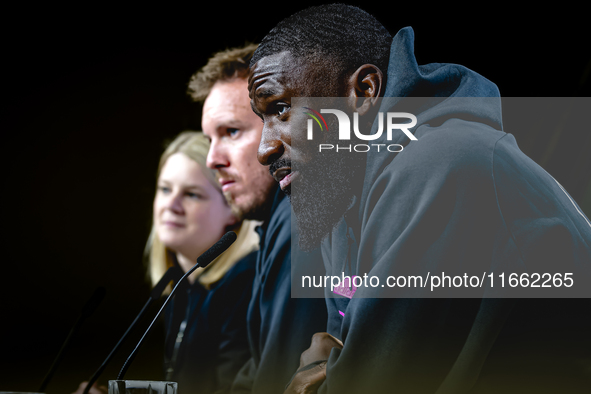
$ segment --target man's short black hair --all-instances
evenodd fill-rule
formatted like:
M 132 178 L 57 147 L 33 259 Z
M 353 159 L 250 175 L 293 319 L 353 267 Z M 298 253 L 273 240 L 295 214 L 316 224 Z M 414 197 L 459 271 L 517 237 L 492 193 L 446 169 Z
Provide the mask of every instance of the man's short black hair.
M 374 17 L 366 12 L 354 6 L 342 4 L 328 4 L 307 8 L 283 20 L 267 34 L 258 47 L 250 63 L 251 67 L 262 58 L 288 50 L 295 57 L 317 62 L 328 61 L 332 67 L 338 67 L 337 74 L 346 75 L 352 73 L 360 66 L 364 64 L 373 64 L 382 70 L 385 78 L 388 65 L 390 48 L 392 37 L 385 27 Z

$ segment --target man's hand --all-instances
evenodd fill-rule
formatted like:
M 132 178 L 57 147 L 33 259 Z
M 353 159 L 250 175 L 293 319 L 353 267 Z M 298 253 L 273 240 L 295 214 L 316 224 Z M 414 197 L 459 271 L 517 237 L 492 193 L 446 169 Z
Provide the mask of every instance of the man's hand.
M 315 362 L 324 361 L 308 369 L 305 369 L 297 373 L 286 390 L 284 394 L 313 394 L 317 392 L 318 388 L 326 378 L 326 360 L 329 358 L 332 347 L 343 348 L 343 344 L 340 340 L 325 332 L 314 334 L 311 345 L 307 350 L 303 352 L 300 358 L 300 369 Z
M 90 387 L 89 394 L 106 394 L 109 392 L 108 391 L 107 387 L 103 386 L 98 386 L 95 382 L 91 388 Z M 88 383 L 88 382 L 85 381 L 80 384 L 77 390 L 73 393 L 71 394 L 83 394 L 84 391 Z
M 323 383 L 326 378 L 326 362 L 323 362 L 310 368 L 297 373 L 283 394 L 315 394 L 317 391 L 319 386 Z
M 313 335 L 311 345 L 308 349 L 303 352 L 300 358 L 300 368 L 301 368 L 314 362 L 322 360 L 327 360 L 330 355 L 331 350 L 334 346 L 342 350 L 343 344 L 340 340 L 325 332 L 321 332 Z

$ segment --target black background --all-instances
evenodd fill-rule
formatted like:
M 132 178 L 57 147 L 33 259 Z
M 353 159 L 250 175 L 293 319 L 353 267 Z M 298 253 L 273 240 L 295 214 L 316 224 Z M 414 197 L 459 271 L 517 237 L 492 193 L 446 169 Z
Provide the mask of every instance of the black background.
M 194 3 L 182 6 L 141 4 L 136 7 L 101 3 L 72 6 L 26 4 L 4 8 L 2 19 L 2 156 L 3 163 L 2 214 L 3 267 L 0 314 L 0 390 L 35 391 L 85 301 L 99 284 L 106 287 L 108 295 L 96 313 L 87 321 L 47 389 L 47 393 L 69 393 L 92 374 L 142 306 L 149 292 L 143 264 L 143 249 L 149 232 L 156 166 L 165 141 L 185 129 L 199 129 L 200 110 L 185 94 L 188 78 L 217 50 L 259 41 L 279 20 L 305 7 L 308 3 Z M 590 70 L 589 29 L 578 20 L 584 9 L 561 2 L 558 9 L 530 10 L 517 14 L 512 6 L 428 6 L 385 6 L 367 2 L 361 7 L 373 14 L 393 33 L 405 25 L 415 28 L 415 52 L 419 63 L 444 62 L 463 64 L 498 84 L 502 95 L 519 97 L 588 96 Z M 563 130 L 559 137 L 536 134 L 536 130 L 511 130 L 521 147 L 561 182 L 587 214 L 591 216 L 590 134 L 588 130 Z M 160 379 L 162 334 L 160 325 L 152 334 L 127 374 L 127 378 Z M 103 380 L 114 379 L 132 346 L 130 342 L 103 375 Z

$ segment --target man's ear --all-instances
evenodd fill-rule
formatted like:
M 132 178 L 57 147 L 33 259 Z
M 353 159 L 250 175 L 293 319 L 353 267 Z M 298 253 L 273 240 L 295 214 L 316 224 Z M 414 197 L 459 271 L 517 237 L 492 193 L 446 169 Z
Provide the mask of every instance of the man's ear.
M 348 81 L 348 97 L 353 100 L 350 101 L 354 107 L 354 111 L 358 112 L 361 116 L 365 115 L 377 102 L 380 96 L 383 82 L 383 76 L 382 72 L 377 66 L 370 64 L 364 64 L 357 69 L 351 76 Z

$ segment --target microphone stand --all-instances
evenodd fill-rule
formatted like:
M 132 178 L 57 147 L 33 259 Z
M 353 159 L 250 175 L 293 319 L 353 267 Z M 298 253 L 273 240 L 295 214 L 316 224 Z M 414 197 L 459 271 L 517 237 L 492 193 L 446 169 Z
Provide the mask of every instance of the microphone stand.
M 173 266 L 168 269 L 157 284 L 153 288 L 148 299 L 136 317 L 123 335 L 107 357 L 89 380 L 83 394 L 88 394 L 90 389 L 100 376 L 106 367 L 128 336 L 147 309 L 151 304 L 151 303 L 159 298 L 166 287 L 171 281 L 175 281 L 182 276 L 182 269 L 178 266 Z
M 138 350 L 146 337 L 161 314 L 172 298 L 174 294 L 183 280 L 198 268 L 205 268 L 207 265 L 221 254 L 236 240 L 237 236 L 235 233 L 230 231 L 223 235 L 220 240 L 207 251 L 197 258 L 197 263 L 189 271 L 188 270 L 176 284 L 158 312 L 142 337 L 124 364 L 116 380 L 123 380 L 126 373 Z
M 104 287 L 100 286 L 94 292 L 82 309 L 82 310 L 76 321 L 62 345 L 49 370 L 43 380 L 38 391 L 38 392 L 43 393 L 54 374 L 72 340 L 84 321 L 95 311 L 100 303 L 105 298 L 106 291 Z

